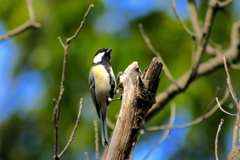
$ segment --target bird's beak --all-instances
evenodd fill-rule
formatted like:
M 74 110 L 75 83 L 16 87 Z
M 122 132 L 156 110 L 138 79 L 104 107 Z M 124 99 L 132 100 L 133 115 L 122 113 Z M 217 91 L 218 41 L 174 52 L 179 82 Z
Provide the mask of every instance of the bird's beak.
M 112 48 L 111 48 L 107 50 L 105 54 L 105 56 L 108 56 L 110 60 L 111 56 L 111 54 Z
M 107 53 L 111 53 L 112 49 L 113 48 L 111 48 L 107 50 Z

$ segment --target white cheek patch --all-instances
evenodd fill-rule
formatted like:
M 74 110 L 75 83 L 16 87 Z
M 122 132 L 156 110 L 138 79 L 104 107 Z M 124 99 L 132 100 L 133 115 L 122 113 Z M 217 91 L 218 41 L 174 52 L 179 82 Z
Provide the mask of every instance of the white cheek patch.
M 101 62 L 104 55 L 104 52 L 97 54 L 94 58 L 93 63 L 96 63 Z

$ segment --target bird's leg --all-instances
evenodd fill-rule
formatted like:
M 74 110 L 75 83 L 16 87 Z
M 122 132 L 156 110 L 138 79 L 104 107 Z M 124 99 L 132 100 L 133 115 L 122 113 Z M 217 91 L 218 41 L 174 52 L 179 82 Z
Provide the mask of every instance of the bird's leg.
M 114 101 L 121 100 L 122 96 L 118 97 L 120 98 L 113 99 L 109 97 L 108 100 L 110 102 Z

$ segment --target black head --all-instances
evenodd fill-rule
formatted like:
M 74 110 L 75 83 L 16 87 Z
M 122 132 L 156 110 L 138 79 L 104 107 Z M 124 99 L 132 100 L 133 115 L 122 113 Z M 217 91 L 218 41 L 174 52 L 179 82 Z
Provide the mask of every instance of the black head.
M 112 49 L 110 48 L 111 49 L 103 48 L 99 50 L 98 50 L 94 57 L 93 63 L 98 63 L 104 61 L 110 61 L 111 57 L 111 53 Z

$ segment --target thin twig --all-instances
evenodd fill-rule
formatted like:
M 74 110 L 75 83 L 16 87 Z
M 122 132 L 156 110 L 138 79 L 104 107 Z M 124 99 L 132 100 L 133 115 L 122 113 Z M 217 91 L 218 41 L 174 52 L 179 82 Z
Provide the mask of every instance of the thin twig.
M 232 151 L 234 151 L 237 146 L 237 142 L 240 143 L 240 139 L 238 138 L 240 138 L 239 131 L 240 125 L 239 127 L 240 117 L 240 102 L 237 107 L 237 109 L 238 109 L 236 118 L 235 123 L 233 128 L 233 132 L 232 145 Z
M 237 142 L 238 136 L 239 138 L 238 132 L 239 128 L 240 112 L 240 105 L 238 99 L 234 90 L 232 86 L 230 74 L 229 75 L 226 59 L 225 54 L 223 54 L 223 61 L 225 70 L 227 77 L 227 82 L 232 98 L 234 101 L 237 108 L 237 115 L 234 127 L 233 128 L 233 132 L 232 147 L 232 151 L 236 148 Z
M 200 42 L 202 34 L 202 31 L 198 16 L 198 14 L 196 4 L 196 0 L 188 0 L 188 6 L 190 14 L 189 13 L 191 21 L 191 22 L 194 32 L 196 36 L 196 40 L 197 38 L 198 42 Z M 206 48 L 206 53 L 211 56 L 215 56 L 217 51 L 217 50 L 212 47 L 209 45 L 207 45 Z
M 26 2 L 27 6 L 30 19 L 26 22 L 20 26 L 5 34 L 0 37 L 0 41 L 1 41 L 8 38 L 16 35 L 21 33 L 26 30 L 30 28 L 40 28 L 41 26 L 41 24 L 36 22 L 35 19 L 34 12 L 32 4 L 32 0 L 26 0 Z
M 218 127 L 218 129 L 216 134 L 215 143 L 215 156 L 216 160 L 218 160 L 218 138 L 221 128 L 222 125 L 224 121 L 222 118 Z
M 155 143 L 148 152 L 146 156 L 145 155 L 144 160 L 148 160 L 147 159 L 154 149 L 163 142 L 166 138 L 170 131 L 170 129 L 166 129 L 161 137 L 158 142 Z M 171 127 L 174 121 L 176 113 L 175 108 L 176 108 L 175 104 L 172 104 L 171 107 L 171 114 L 169 122 L 167 126 Z
M 207 112 L 207 113 L 191 122 L 181 125 L 170 126 L 166 125 L 159 126 L 149 127 L 145 130 L 149 131 L 152 131 L 166 129 L 178 129 L 190 127 L 199 123 L 208 118 L 218 109 L 218 105 L 216 104 L 212 109 Z M 229 89 L 227 88 L 225 92 L 225 93 L 224 97 L 220 100 L 220 104 L 223 104 L 227 99 L 229 95 Z
M 172 9 L 174 13 L 174 14 L 177 19 L 181 24 L 182 26 L 185 30 L 191 37 L 195 37 L 195 34 L 191 32 L 182 20 L 181 20 L 176 11 L 175 0 L 172 0 Z
M 78 127 L 80 120 L 81 113 L 82 109 L 83 102 L 83 98 L 81 98 L 79 104 L 79 109 L 78 114 L 75 125 L 70 137 L 68 142 L 65 147 L 62 151 L 58 156 L 60 159 L 62 156 L 66 151 L 72 142 L 76 131 Z
M 236 107 L 238 106 L 238 99 L 234 90 L 232 86 L 231 79 L 230 75 L 229 74 L 227 65 L 226 60 L 226 58 L 224 54 L 223 55 L 223 61 L 225 70 L 227 77 L 227 83 L 230 90 L 231 95 L 235 103 Z
M 226 111 L 221 107 L 221 105 L 218 100 L 218 97 L 216 97 L 216 101 L 218 105 L 218 106 L 220 109 L 222 111 L 227 114 L 231 116 L 236 116 L 238 114 L 233 114 Z
M 167 67 L 167 66 L 160 55 L 154 48 L 152 45 L 150 40 L 146 34 L 143 28 L 143 25 L 141 24 L 139 24 L 139 29 L 141 33 L 143 38 L 144 38 L 145 42 L 150 50 L 155 56 L 156 54 L 156 56 L 163 64 L 163 71 L 164 71 L 166 75 L 172 83 L 174 83 L 178 86 L 176 83 L 175 79 L 173 77 Z
M 230 4 L 233 0 L 227 0 L 223 2 L 218 1 L 220 2 L 218 2 L 219 7 L 223 8 L 224 7 Z
M 199 22 L 198 14 L 195 0 L 188 0 L 188 6 L 190 14 L 189 13 L 190 17 L 192 26 L 198 40 L 200 40 L 201 34 L 201 28 Z
M 67 39 L 66 43 L 69 44 L 72 40 L 76 38 L 83 27 L 85 23 L 87 17 L 92 7 L 93 9 L 94 5 L 92 4 L 91 4 L 88 9 L 84 16 L 83 21 L 82 19 L 81 23 L 79 27 L 73 36 Z
M 65 51 L 66 47 L 61 38 L 62 37 L 58 37 L 58 39 L 61 45 L 64 49 Z
M 58 149 L 58 132 L 60 111 L 60 106 L 62 99 L 62 97 L 64 93 L 65 88 L 64 85 L 65 83 L 66 67 L 68 55 L 68 51 L 70 46 L 71 41 L 75 38 L 76 38 L 79 33 L 81 30 L 85 21 L 87 16 L 88 16 L 90 10 L 93 6 L 93 4 L 91 4 L 86 12 L 82 21 L 76 32 L 72 37 L 67 39 L 66 41 L 66 45 L 63 43 L 61 38 L 59 36 L 58 39 L 61 45 L 64 49 L 64 56 L 63 60 L 62 75 L 60 85 L 60 89 L 57 101 L 55 102 L 54 111 L 54 123 L 55 131 L 54 135 L 55 145 L 54 154 L 54 158 L 55 160 L 59 160 Z
M 202 57 L 205 51 L 206 47 L 208 43 L 209 37 L 211 32 L 213 21 L 215 17 L 217 9 L 218 9 L 217 4 L 217 0 L 210 0 L 209 2 L 209 6 L 206 13 L 204 24 L 202 31 L 202 35 L 200 40 L 200 44 L 197 49 L 193 60 L 192 63 L 191 73 L 188 81 L 191 81 L 192 78 L 196 76 L 197 71 L 202 59 Z
M 84 152 L 84 157 L 85 155 L 86 160 L 89 160 L 89 157 L 87 152 Z
M 218 55 L 200 64 L 197 71 L 197 75 L 191 79 L 189 81 L 189 77 L 191 73 L 191 71 L 189 71 L 184 74 L 177 80 L 176 79 L 177 84 L 181 87 L 178 87 L 174 84 L 169 85 L 165 90 L 166 91 L 162 92 L 156 96 L 156 102 L 149 111 L 147 115 L 145 117 L 145 122 L 147 122 L 150 120 L 158 113 L 167 106 L 168 103 L 174 98 L 186 90 L 192 82 L 200 78 L 201 77 L 216 71 L 224 66 L 223 64 L 222 55 Z M 238 21 L 233 24 L 231 32 L 231 38 L 230 47 L 225 51 L 224 52 L 227 58 L 229 63 L 231 64 L 231 63 L 239 61 L 240 57 L 239 58 L 240 48 L 238 47 L 240 44 L 240 21 Z
M 230 67 L 233 69 L 240 69 L 240 65 L 230 64 Z
M 95 135 L 95 145 L 96 159 L 97 160 L 99 159 L 99 141 L 98 128 L 98 123 L 95 119 L 94 123 Z
M 26 0 L 28 11 L 30 20 L 34 22 L 35 20 L 34 10 L 33 9 L 32 0 Z

